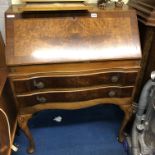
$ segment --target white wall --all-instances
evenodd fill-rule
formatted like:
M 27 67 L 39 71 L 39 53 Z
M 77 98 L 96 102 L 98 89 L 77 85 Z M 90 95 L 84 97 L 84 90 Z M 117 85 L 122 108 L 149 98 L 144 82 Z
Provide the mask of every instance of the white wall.
M 5 30 L 4 25 L 4 13 L 7 9 L 10 3 L 10 1 L 8 0 L 0 0 L 0 30 L 2 33 L 3 38 L 5 35 L 4 28 Z

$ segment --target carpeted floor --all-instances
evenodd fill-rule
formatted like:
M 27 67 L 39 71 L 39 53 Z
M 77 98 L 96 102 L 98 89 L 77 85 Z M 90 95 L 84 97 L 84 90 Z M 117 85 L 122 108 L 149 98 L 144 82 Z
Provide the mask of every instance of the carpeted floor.
M 117 107 L 110 105 L 106 105 L 102 106 L 99 106 L 81 110 L 68 111 L 50 110 L 43 111 L 34 116 L 32 120 L 29 123 L 30 128 L 36 143 L 36 151 L 33 155 L 126 155 L 122 144 L 118 143 L 117 138 L 118 132 L 122 118 L 123 114 Z M 25 137 L 20 130 L 18 137 L 17 135 L 15 139 L 15 143 L 19 148 L 18 152 L 12 154 L 14 155 L 27 155 L 26 151 L 27 141 Z M 62 116 L 62 122 L 57 122 L 53 120 L 56 116 Z

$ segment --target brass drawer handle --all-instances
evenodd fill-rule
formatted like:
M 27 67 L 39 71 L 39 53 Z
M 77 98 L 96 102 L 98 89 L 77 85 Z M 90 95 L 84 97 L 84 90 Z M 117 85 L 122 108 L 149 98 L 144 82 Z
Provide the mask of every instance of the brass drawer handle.
M 113 77 L 112 75 L 111 82 L 115 83 L 118 82 L 119 78 L 118 76 L 114 75 Z
M 34 87 L 38 88 L 39 89 L 43 89 L 45 87 L 44 83 L 40 81 L 40 82 L 35 81 L 37 80 L 33 80 L 33 83 Z
M 37 96 L 36 99 L 38 101 L 41 103 L 44 103 L 48 100 L 44 97 Z
M 116 92 L 112 90 L 113 91 L 111 91 L 108 93 L 109 97 L 114 97 L 116 94 Z

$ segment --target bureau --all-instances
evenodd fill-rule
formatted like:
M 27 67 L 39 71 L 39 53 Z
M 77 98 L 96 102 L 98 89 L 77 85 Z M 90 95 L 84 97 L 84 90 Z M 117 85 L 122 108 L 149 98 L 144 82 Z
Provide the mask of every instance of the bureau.
M 132 104 L 139 72 L 141 55 L 138 32 L 136 15 L 134 10 L 130 10 L 126 5 L 122 8 L 111 8 L 103 10 L 94 6 L 91 10 L 85 11 L 37 12 L 21 12 L 16 5 L 10 7 L 6 13 L 6 59 L 9 72 L 9 78 L 18 110 L 18 124 L 29 140 L 28 152 L 31 153 L 35 151 L 35 144 L 27 124 L 32 117 L 34 113 L 47 109 L 64 109 L 71 110 L 90 107 L 100 104 L 114 104 L 120 107 L 124 112 L 124 118 L 119 133 L 119 141 L 122 142 L 124 138 L 124 129 L 132 114 Z

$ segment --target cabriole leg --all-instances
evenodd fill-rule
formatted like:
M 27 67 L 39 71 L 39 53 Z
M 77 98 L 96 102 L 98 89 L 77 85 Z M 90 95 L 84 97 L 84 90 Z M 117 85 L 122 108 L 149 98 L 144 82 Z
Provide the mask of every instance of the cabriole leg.
M 28 139 L 29 143 L 27 150 L 27 152 L 31 154 L 32 153 L 34 152 L 35 148 L 35 144 L 31 133 L 28 126 L 28 121 L 32 118 L 32 114 L 28 114 L 24 115 L 19 115 L 18 118 L 18 122 L 19 126 L 24 133 Z
M 127 124 L 131 117 L 133 112 L 132 107 L 132 105 L 121 105 L 120 107 L 124 112 L 124 117 L 121 127 L 119 131 L 119 137 L 118 138 L 119 142 L 123 143 L 121 142 L 123 142 L 125 137 L 124 132 L 124 130 Z

